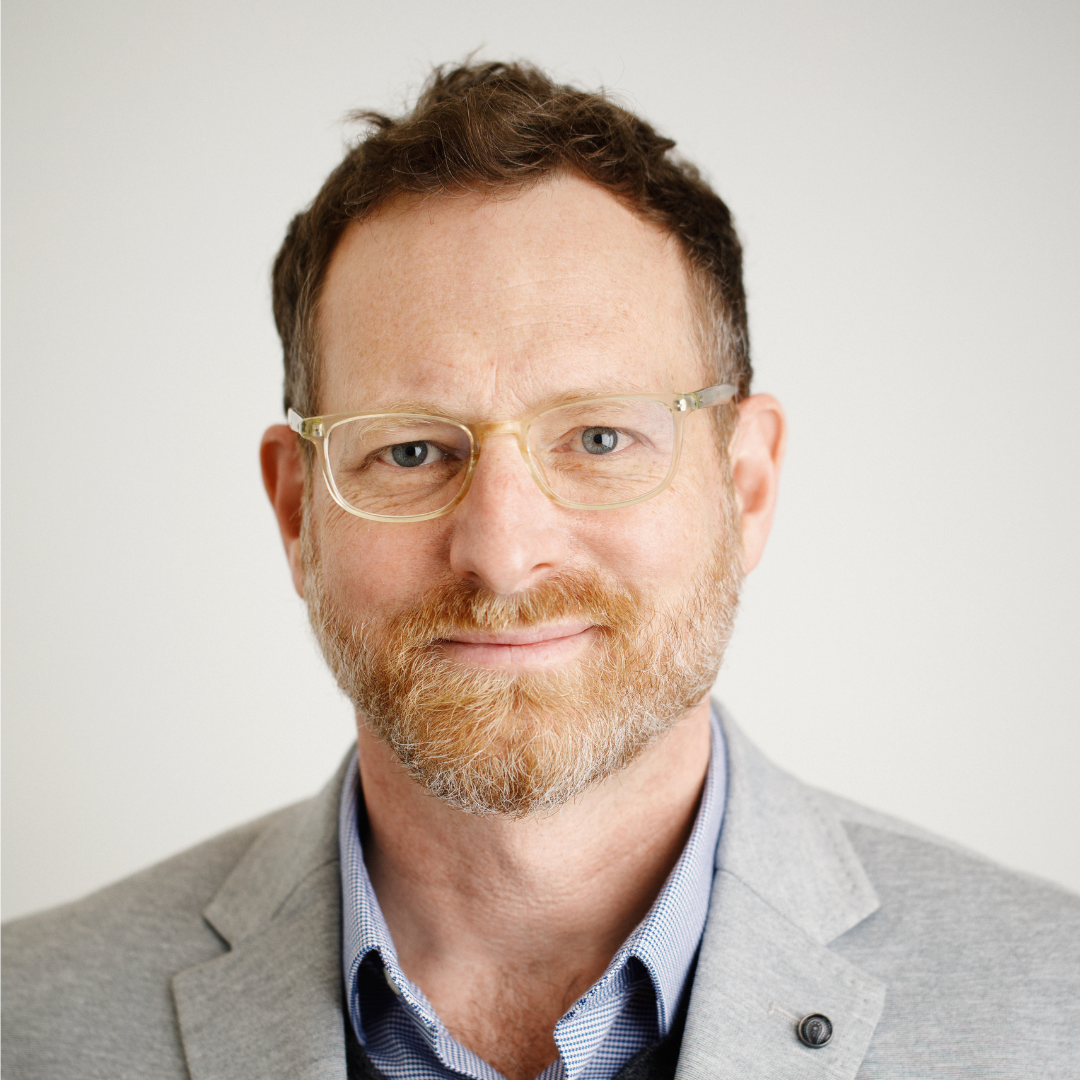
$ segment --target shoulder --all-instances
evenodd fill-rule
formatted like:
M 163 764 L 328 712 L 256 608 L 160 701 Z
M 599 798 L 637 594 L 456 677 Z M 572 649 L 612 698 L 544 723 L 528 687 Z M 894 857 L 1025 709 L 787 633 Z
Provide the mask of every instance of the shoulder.
M 79 1076 L 98 1076 L 93 1066 L 95 1057 L 112 1077 L 123 1060 L 159 1076 L 186 1076 L 169 985 L 173 974 L 221 954 L 227 947 L 201 914 L 241 858 L 268 829 L 296 814 L 304 804 L 297 804 L 223 834 L 78 901 L 6 924 L 3 929 L 4 1038 L 5 1076 L 70 1076 L 77 1060 Z
M 820 802 L 840 820 L 881 901 L 876 911 L 833 943 L 831 948 L 887 984 L 886 1004 L 870 1058 L 878 1058 L 883 1076 L 903 1062 L 907 1068 L 925 1054 L 927 1075 L 943 1065 L 942 1053 L 968 1064 L 992 1050 L 985 1075 L 1009 1075 L 1010 1060 L 1080 1063 L 1080 898 L 1057 886 L 1011 870 L 919 828 L 836 797 L 815 793 Z M 941 1039 L 947 1032 L 952 1050 Z
M 1080 931 L 1080 897 L 1061 887 L 1028 874 L 1013 871 L 954 842 L 912 824 L 842 798 L 815 790 L 813 796 L 841 822 L 884 904 L 916 903 L 980 920 L 989 919 L 1010 926 L 1029 927 L 1036 913 L 1065 932 Z
M 121 942 L 151 933 L 160 941 L 182 940 L 202 922 L 200 914 L 233 867 L 264 830 L 291 811 L 291 807 L 226 832 L 74 902 L 6 923 L 3 928 L 4 961 L 7 975 L 24 959 L 39 961 L 69 953 L 89 956 L 100 950 L 115 958 Z

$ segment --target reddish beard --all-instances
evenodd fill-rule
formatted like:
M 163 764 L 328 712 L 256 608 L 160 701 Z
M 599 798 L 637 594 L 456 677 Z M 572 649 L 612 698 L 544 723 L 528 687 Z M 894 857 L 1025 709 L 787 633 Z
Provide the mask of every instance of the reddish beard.
M 553 811 L 594 784 L 624 768 L 700 701 L 715 679 L 732 627 L 741 579 L 741 556 L 730 528 L 677 601 L 661 610 L 625 587 L 580 570 L 561 571 L 526 593 L 503 597 L 455 578 L 440 584 L 415 605 L 375 622 L 350 620 L 329 595 L 316 541 L 307 527 L 303 539 L 306 594 L 311 622 L 332 671 L 370 729 L 390 746 L 413 778 L 430 792 L 465 812 L 516 817 Z M 473 667 L 450 659 L 439 643 L 466 632 L 493 632 L 560 622 L 586 622 L 594 628 L 584 656 L 554 668 L 520 672 Z

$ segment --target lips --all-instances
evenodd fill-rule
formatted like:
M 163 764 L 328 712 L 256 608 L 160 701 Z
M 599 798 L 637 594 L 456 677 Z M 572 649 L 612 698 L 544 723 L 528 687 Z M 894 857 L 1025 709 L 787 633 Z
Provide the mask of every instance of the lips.
M 593 624 L 585 622 L 576 622 L 493 632 L 471 631 L 455 633 L 452 637 L 444 639 L 441 643 L 448 644 L 502 646 L 510 647 L 535 645 L 578 636 L 591 628 Z
M 534 669 L 559 665 L 576 659 L 592 639 L 593 623 L 562 624 L 493 632 L 472 631 L 457 633 L 451 638 L 444 638 L 437 643 L 445 653 L 459 663 L 485 668 Z

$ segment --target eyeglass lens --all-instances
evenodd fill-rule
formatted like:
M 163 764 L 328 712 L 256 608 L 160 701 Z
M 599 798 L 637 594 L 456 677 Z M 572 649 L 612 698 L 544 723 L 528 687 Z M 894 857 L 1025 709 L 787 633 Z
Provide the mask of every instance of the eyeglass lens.
M 628 501 L 649 493 L 665 481 L 672 461 L 675 440 L 674 419 L 668 407 L 660 402 L 632 399 L 575 403 L 543 413 L 534 420 L 528 432 L 528 447 L 538 469 L 553 492 L 569 502 L 590 505 L 603 505 Z
M 597 506 L 629 501 L 650 493 L 662 484 L 670 471 L 675 445 L 675 421 L 669 408 L 660 401 L 613 399 L 564 405 L 536 416 L 528 430 L 527 443 L 534 464 L 553 493 L 568 502 Z M 456 499 L 467 477 L 471 446 L 468 430 L 452 421 L 429 417 L 396 414 L 348 420 L 332 428 L 325 446 L 330 470 L 342 499 L 357 510 L 386 517 L 418 516 L 439 511 Z

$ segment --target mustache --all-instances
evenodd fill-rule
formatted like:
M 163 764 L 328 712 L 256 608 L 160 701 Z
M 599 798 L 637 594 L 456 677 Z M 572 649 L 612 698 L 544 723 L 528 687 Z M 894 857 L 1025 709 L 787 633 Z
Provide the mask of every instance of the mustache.
M 585 620 L 602 631 L 625 633 L 639 629 L 646 619 L 641 598 L 625 587 L 607 584 L 597 574 L 576 570 L 564 570 L 522 593 L 503 595 L 458 579 L 446 582 L 430 590 L 414 605 L 398 613 L 392 621 L 392 636 L 396 645 L 405 649 L 432 646 L 461 632 L 495 632 L 532 627 L 554 622 L 575 619 Z

